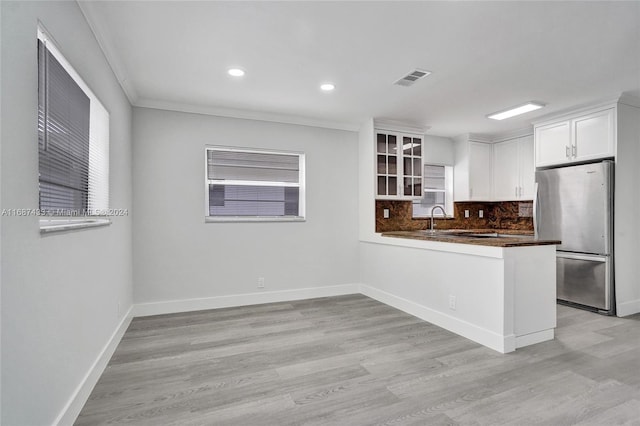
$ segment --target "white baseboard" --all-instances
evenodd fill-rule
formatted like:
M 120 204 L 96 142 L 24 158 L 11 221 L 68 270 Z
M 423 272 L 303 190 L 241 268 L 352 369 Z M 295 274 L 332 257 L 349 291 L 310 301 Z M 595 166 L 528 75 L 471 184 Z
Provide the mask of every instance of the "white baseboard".
M 130 308 L 88 371 L 71 397 L 66 405 L 56 419 L 53 424 L 61 426 L 73 425 L 90 395 L 93 389 L 104 371 L 108 363 L 120 342 L 132 319 L 132 308 Z
M 623 317 L 635 314 L 640 312 L 640 299 L 629 301 L 616 304 L 616 315 L 619 317 Z
M 54 423 L 54 425 L 72 425 L 76 419 L 122 338 L 131 321 L 135 317 L 184 312 L 298 300 L 354 294 L 362 294 L 412 315 L 502 353 L 512 352 L 516 348 L 553 338 L 553 329 L 518 337 L 512 335 L 504 336 L 408 300 L 364 284 L 345 284 L 340 285 L 299 289 L 180 300 L 135 304 L 129 310 L 91 367 Z M 640 301 L 627 302 L 629 312 L 634 308 L 640 310 Z
M 554 329 L 550 329 L 515 337 L 515 349 L 554 339 Z
M 443 313 L 367 285 L 360 284 L 360 292 L 365 295 L 393 307 L 398 309 L 471 340 L 502 353 L 507 353 L 515 350 L 515 335 L 503 336 L 499 334 Z
M 187 299 L 156 302 L 135 304 L 132 312 L 135 317 L 213 309 L 288 301 L 308 299 L 312 298 L 336 296 L 359 293 L 359 284 L 345 284 L 339 285 L 288 290 L 263 292 L 202 298 Z

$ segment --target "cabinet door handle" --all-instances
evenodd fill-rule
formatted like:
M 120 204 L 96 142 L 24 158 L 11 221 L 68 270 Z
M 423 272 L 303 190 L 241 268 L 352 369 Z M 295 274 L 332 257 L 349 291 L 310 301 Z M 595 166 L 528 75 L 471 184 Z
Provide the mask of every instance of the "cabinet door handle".
M 572 145 L 572 149 L 571 147 L 572 152 L 572 156 L 575 158 L 577 155 L 577 145 Z
M 519 187 L 519 196 L 522 197 L 523 189 L 522 187 Z
M 569 159 L 570 159 L 570 147 L 568 146 L 566 146 L 566 158 Z
M 518 197 L 518 188 L 516 185 L 515 190 L 515 197 Z

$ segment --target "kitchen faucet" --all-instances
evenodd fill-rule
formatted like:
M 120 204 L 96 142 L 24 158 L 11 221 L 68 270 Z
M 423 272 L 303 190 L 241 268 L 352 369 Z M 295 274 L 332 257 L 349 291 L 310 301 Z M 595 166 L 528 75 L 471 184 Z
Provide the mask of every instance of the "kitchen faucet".
M 432 206 L 431 213 L 430 228 L 430 232 L 434 232 L 434 212 L 438 207 L 442 212 L 443 216 L 446 216 L 446 213 L 443 207 L 439 205 L 437 205 L 433 207 Z

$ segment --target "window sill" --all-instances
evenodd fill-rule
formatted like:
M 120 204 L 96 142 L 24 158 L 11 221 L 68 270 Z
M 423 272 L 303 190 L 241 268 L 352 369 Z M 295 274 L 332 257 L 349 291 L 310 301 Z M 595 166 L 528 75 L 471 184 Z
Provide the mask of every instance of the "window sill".
M 231 216 L 225 217 L 217 217 L 205 216 L 205 223 L 211 223 L 234 222 L 305 222 L 306 218 L 301 216 L 277 217 L 256 217 L 258 216 L 246 217 Z
M 58 218 L 54 219 L 40 219 L 40 234 L 46 234 L 58 232 L 70 231 L 96 227 L 107 226 L 112 223 L 110 219 L 106 218 Z

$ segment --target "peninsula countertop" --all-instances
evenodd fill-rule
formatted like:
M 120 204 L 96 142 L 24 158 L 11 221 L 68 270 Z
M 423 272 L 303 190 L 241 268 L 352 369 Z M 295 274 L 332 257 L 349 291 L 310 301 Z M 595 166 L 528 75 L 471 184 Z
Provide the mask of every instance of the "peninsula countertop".
M 402 231 L 386 232 L 382 233 L 383 237 L 403 238 L 408 239 L 476 245 L 496 247 L 511 247 L 545 245 L 557 245 L 562 242 L 558 240 L 544 240 L 536 239 L 532 231 L 492 229 L 449 229 L 447 230 L 436 230 Z

